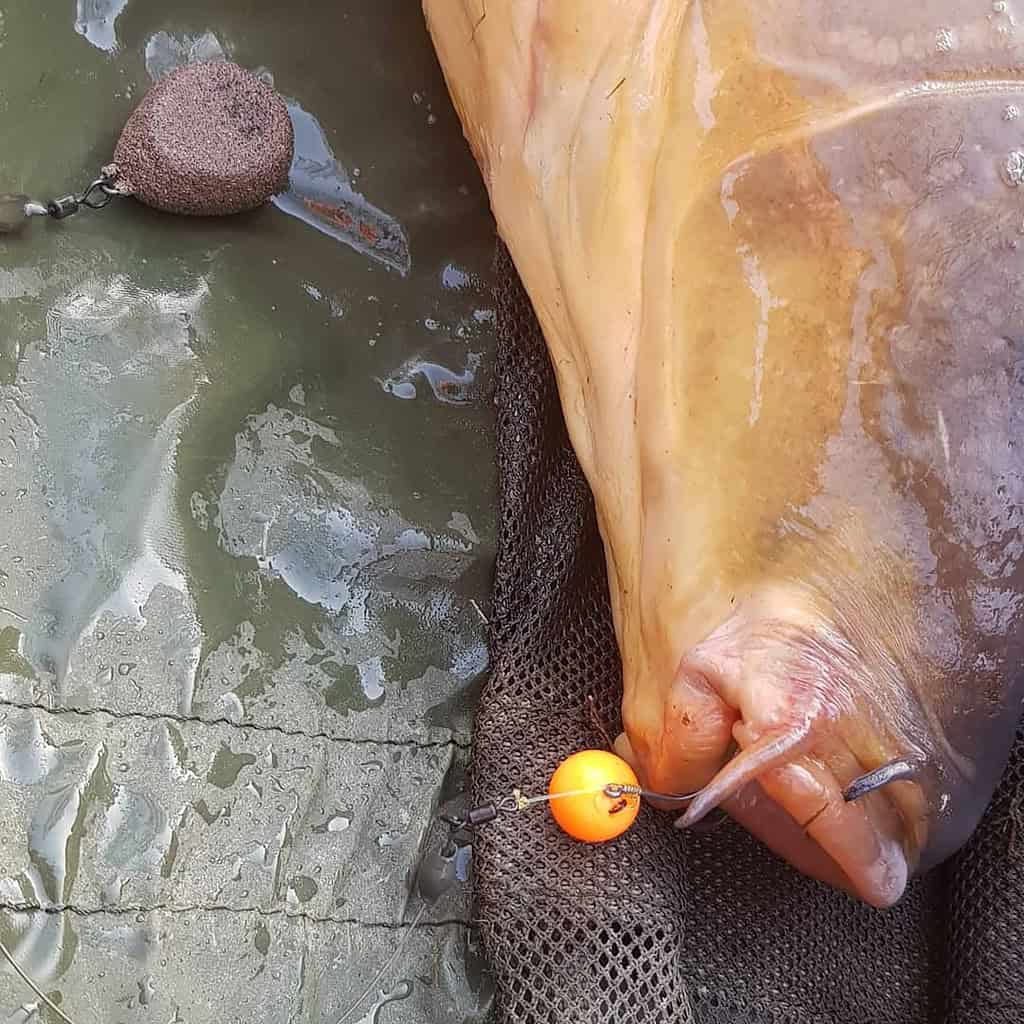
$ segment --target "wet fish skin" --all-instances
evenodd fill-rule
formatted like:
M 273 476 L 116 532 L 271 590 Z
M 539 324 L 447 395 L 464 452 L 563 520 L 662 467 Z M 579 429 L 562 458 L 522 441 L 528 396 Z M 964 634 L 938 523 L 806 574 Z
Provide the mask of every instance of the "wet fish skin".
M 682 825 L 719 805 L 802 871 L 882 908 L 900 900 L 909 878 L 945 860 L 971 837 L 1006 762 L 1024 696 L 1021 662 L 1024 333 L 1018 282 L 1024 269 L 1024 160 L 1017 121 L 1024 107 L 1023 38 L 1006 4 L 973 8 L 946 0 L 907 5 L 800 0 L 724 3 L 669 0 L 424 0 L 425 15 L 456 110 L 486 182 L 498 227 L 534 305 L 551 354 L 569 433 L 595 498 L 624 673 L 624 734 L 616 743 L 646 784 L 668 793 L 708 787 Z M 919 760 L 922 774 L 846 805 L 841 790 L 853 777 L 896 756 Z M 742 754 L 725 764 L 734 740 Z

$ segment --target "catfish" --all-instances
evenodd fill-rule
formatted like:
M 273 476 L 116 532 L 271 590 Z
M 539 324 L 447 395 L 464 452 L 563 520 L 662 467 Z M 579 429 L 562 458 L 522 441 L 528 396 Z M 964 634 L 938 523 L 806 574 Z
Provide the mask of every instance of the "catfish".
M 945 0 L 899 5 L 873 0 L 424 0 L 427 22 L 456 112 L 487 187 L 493 214 L 544 332 L 571 441 L 594 497 L 623 672 L 622 731 L 615 744 L 647 788 L 662 794 L 696 793 L 676 823 L 688 828 L 719 807 L 801 872 L 881 909 L 900 901 L 909 880 L 949 858 L 969 840 L 993 794 L 1020 721 L 1024 494 L 1024 39 L 1008 0 L 970 5 Z

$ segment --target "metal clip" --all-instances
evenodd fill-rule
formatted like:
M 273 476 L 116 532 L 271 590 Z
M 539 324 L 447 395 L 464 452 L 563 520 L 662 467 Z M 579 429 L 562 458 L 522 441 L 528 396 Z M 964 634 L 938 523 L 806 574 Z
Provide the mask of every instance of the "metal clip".
M 81 194 L 70 194 L 50 201 L 46 206 L 46 212 L 57 221 L 78 213 L 81 207 L 97 210 L 106 207 L 119 192 L 114 186 L 114 179 L 108 176 L 101 176 L 91 182 Z
M 91 182 L 87 189 L 78 198 L 79 203 L 92 209 L 101 209 L 107 206 L 118 193 L 113 186 L 113 180 L 106 177 L 100 177 Z M 99 198 L 93 198 L 93 194 L 99 192 Z

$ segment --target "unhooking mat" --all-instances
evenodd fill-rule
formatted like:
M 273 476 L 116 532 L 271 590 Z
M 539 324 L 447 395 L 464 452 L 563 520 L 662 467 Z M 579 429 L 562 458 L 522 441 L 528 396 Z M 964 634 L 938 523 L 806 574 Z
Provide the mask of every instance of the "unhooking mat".
M 644 808 L 636 827 L 605 847 L 580 845 L 559 831 L 548 815 L 511 815 L 482 830 L 475 851 L 475 896 L 484 945 L 494 973 L 498 1024 L 646 1024 L 704 1022 L 719 1024 L 1009 1024 L 1024 1020 L 1024 733 L 1019 733 L 1009 768 L 980 828 L 960 856 L 914 883 L 897 907 L 881 913 L 799 875 L 729 820 L 708 831 L 679 833 L 671 815 Z M 557 762 L 579 748 L 603 745 L 599 721 L 613 736 L 620 726 L 621 670 L 610 617 L 605 568 L 592 499 L 569 443 L 543 338 L 508 253 L 498 249 L 497 437 L 501 495 L 499 544 L 490 643 L 493 669 L 474 728 L 473 793 L 479 803 L 518 788 L 542 792 Z

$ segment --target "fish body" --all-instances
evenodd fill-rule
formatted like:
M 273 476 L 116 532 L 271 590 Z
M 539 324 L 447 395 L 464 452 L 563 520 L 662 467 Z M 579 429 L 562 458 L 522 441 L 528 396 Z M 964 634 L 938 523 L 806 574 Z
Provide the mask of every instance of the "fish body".
M 971 837 L 1002 772 L 1020 715 L 1024 516 L 1024 113 L 1024 40 L 1007 2 L 973 5 L 937 0 L 915 5 L 825 0 L 424 0 L 426 17 L 456 110 L 489 191 L 493 212 L 546 336 L 570 438 L 595 499 L 623 673 L 623 731 L 616 744 L 647 786 L 664 793 L 703 791 L 679 822 L 686 826 L 719 805 L 800 870 L 879 908 L 899 901 L 910 878 L 949 857 Z M 841 796 L 849 781 L 898 757 L 917 772 L 849 804 Z

